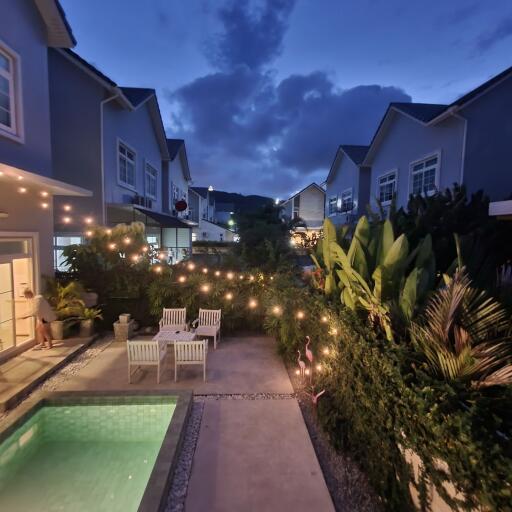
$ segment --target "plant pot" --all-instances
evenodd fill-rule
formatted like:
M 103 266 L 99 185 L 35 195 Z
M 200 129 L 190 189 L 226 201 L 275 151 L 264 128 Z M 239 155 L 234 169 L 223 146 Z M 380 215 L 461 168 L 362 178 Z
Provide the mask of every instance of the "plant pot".
M 60 321 L 59 320 L 55 321 L 50 322 L 50 328 L 52 339 L 57 340 L 63 340 L 64 338 L 64 325 L 65 327 L 64 321 Z
M 93 335 L 94 331 L 94 320 L 90 319 L 85 319 L 87 320 L 81 320 L 80 323 L 80 329 L 79 336 L 82 337 L 90 337 Z
M 123 324 L 129 323 L 130 321 L 131 314 L 122 314 L 120 315 L 119 316 L 119 322 Z

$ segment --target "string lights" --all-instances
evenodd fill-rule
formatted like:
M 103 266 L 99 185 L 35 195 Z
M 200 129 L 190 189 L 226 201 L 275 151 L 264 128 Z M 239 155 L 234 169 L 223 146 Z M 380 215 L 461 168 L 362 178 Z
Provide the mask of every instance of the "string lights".
M 43 202 L 42 204 L 41 202 L 41 206 L 43 209 L 47 209 L 49 208 L 49 204 L 45 202 Z
M 208 284 L 203 284 L 201 287 L 201 291 L 204 293 L 208 293 L 210 290 L 210 285 Z
M 272 308 L 272 312 L 273 314 L 278 316 L 282 314 L 282 309 L 281 307 L 276 305 Z
M 226 300 L 232 300 L 233 298 L 233 293 L 229 292 L 225 295 Z
M 63 222 L 63 223 L 68 224 L 70 224 L 72 222 L 72 218 L 68 216 L 66 216 L 62 218 Z
M 187 267 L 189 271 L 193 271 L 195 268 L 195 264 L 191 262 L 187 264 Z
M 23 187 L 19 187 L 18 190 L 19 193 L 23 194 L 27 192 L 27 188 Z
M 84 220 L 85 223 L 89 225 L 93 223 L 94 219 L 91 217 L 86 217 Z
M 184 283 L 186 281 L 186 277 L 184 276 L 179 276 L 178 280 L 180 283 Z
M 253 309 L 257 307 L 258 304 L 257 301 L 253 298 L 249 300 L 248 304 L 249 308 Z
M 216 270 L 214 274 L 216 277 L 220 277 L 221 273 L 218 269 L 217 272 Z
M 232 272 L 228 272 L 226 275 L 226 276 L 228 280 L 232 280 L 234 278 L 234 274 Z
M 70 212 L 72 209 L 71 205 L 67 204 L 63 205 L 63 210 L 67 212 Z
M 208 272 L 208 270 L 206 267 L 202 269 L 202 273 L 205 274 L 209 273 Z
M 155 265 L 153 268 L 156 273 L 160 273 L 162 271 L 162 267 L 159 265 Z
M 115 243 L 109 243 L 108 246 L 110 250 L 115 250 L 117 247 Z
M 123 240 L 123 242 L 125 245 L 129 245 L 131 243 L 131 239 L 129 237 L 125 237 Z
M 296 317 L 297 319 L 301 320 L 305 318 L 305 314 L 304 312 L 299 310 L 298 312 L 297 310 Z

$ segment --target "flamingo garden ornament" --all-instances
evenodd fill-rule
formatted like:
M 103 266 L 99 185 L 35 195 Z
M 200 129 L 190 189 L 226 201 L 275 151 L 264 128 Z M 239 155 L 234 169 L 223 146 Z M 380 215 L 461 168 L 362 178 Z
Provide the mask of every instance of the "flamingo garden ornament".
M 313 405 L 316 406 L 318 401 L 318 398 L 325 393 L 325 389 L 323 390 L 315 395 L 316 394 L 312 394 L 311 396 Z
M 306 366 L 305 362 L 301 360 L 301 354 L 299 349 L 298 352 L 298 362 L 300 373 L 301 378 L 304 378 L 306 367 Z
M 305 353 L 307 358 L 312 365 L 313 361 L 313 354 L 311 350 L 309 349 L 309 345 L 311 341 L 309 336 L 306 336 L 306 340 Z

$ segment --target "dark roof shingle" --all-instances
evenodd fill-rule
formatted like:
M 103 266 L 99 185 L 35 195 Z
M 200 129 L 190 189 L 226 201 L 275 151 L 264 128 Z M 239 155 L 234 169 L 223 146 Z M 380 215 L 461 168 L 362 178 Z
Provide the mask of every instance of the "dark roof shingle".
M 360 165 L 364 160 L 368 151 L 369 146 L 363 145 L 341 145 L 340 147 L 343 151 L 356 165 Z
M 170 160 L 173 161 L 176 157 L 180 149 L 183 145 L 185 140 L 181 139 L 171 139 L 167 138 L 167 145 L 170 157 Z
M 404 113 L 409 115 L 423 122 L 428 122 L 436 117 L 442 113 L 449 105 L 438 104 L 416 103 L 406 103 L 394 102 L 389 105 L 396 108 Z
M 155 89 L 146 88 L 124 87 L 120 87 L 121 90 L 126 97 L 135 108 L 145 101 L 150 97 L 155 94 Z

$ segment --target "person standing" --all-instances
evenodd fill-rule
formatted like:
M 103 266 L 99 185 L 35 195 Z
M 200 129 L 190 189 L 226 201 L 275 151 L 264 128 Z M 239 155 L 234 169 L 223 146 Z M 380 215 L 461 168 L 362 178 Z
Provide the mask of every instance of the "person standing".
M 24 290 L 24 297 L 30 302 L 31 310 L 29 314 L 22 318 L 27 318 L 34 317 L 36 321 L 36 338 L 37 344 L 34 348 L 35 350 L 45 348 L 48 343 L 48 349 L 53 348 L 50 326 L 50 322 L 54 321 L 58 318 L 47 300 L 41 295 L 35 295 L 33 291 L 29 288 Z

